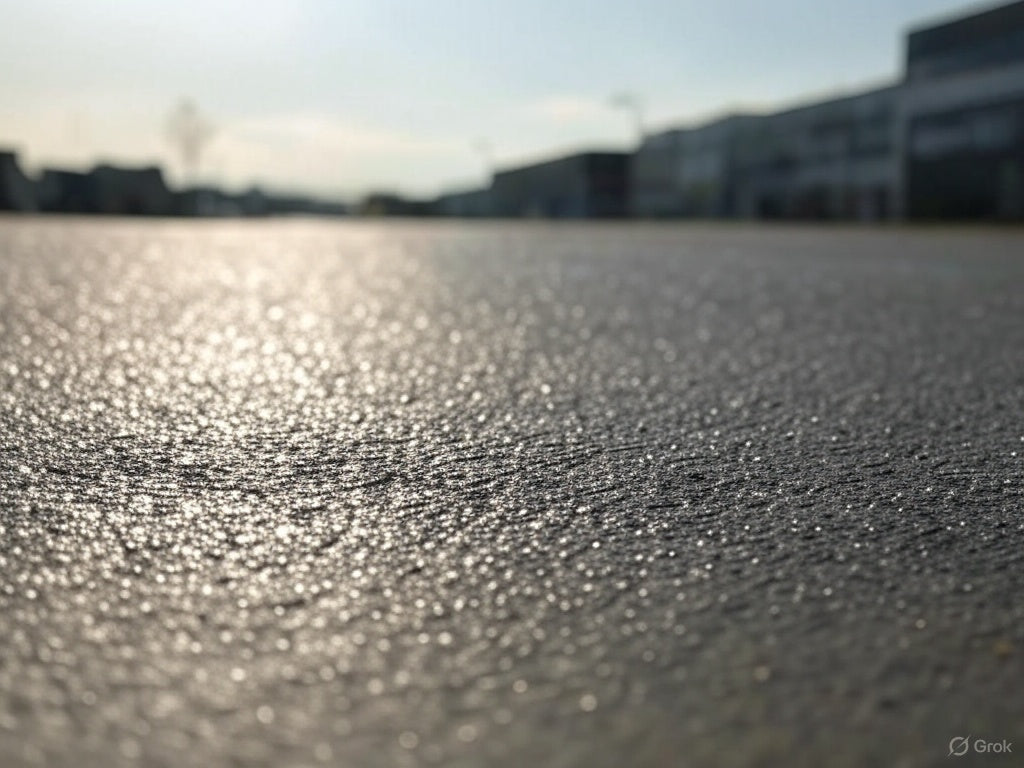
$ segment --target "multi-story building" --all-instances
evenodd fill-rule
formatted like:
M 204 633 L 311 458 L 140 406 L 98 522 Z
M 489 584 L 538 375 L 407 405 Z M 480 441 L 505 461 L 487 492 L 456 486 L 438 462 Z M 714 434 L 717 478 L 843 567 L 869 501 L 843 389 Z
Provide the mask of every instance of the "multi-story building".
M 906 75 L 899 83 L 770 114 L 732 117 L 695 127 L 673 129 L 647 137 L 638 148 L 633 166 L 633 213 L 639 216 L 721 216 L 830 219 L 949 218 L 1024 219 L 1024 0 L 910 31 L 907 40 Z
M 647 138 L 637 152 L 633 174 L 633 212 L 640 216 L 682 216 L 764 218 L 887 218 L 895 209 L 894 200 L 898 165 L 896 157 L 896 87 L 886 87 L 765 115 L 735 115 L 697 127 L 671 130 Z
M 744 137 L 760 118 L 747 115 L 731 115 L 701 126 L 670 130 L 646 137 L 635 154 L 631 172 L 632 199 L 630 212 L 641 217 L 689 216 L 704 217 L 723 217 L 736 215 L 738 211 L 737 163 Z
M 1024 0 L 1010 4 L 910 31 L 906 46 L 906 73 L 901 102 L 902 197 L 907 218 L 949 218 L 1024 219 Z
M 747 217 L 774 218 L 881 220 L 894 215 L 898 165 L 896 143 L 898 88 L 890 86 L 799 107 L 764 116 L 749 124 L 739 145 L 734 165 L 737 215 Z

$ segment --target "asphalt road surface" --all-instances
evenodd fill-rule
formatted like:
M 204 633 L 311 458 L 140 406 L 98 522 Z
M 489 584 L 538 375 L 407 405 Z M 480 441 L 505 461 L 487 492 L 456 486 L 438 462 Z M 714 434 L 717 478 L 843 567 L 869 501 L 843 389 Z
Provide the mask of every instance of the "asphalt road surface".
M 1024 235 L 1022 231 L 273 221 L 249 223 L 3 218 L 0 230 L 0 766 L 98 766 L 836 766 L 1019 765 L 1024 759 Z M 951 739 L 970 736 L 968 755 L 950 758 Z

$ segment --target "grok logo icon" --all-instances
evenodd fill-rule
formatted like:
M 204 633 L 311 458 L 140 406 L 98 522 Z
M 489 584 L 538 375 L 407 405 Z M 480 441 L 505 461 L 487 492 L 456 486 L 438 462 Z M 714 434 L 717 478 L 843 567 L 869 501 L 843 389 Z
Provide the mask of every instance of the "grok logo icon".
M 950 739 L 948 757 L 958 757 L 966 755 L 970 751 L 979 754 L 1012 754 L 1012 743 L 1007 740 L 997 741 L 987 741 L 981 738 L 971 741 L 971 736 L 963 737 L 958 736 Z
M 950 740 L 949 745 L 949 752 L 948 756 L 962 756 L 966 754 L 969 748 L 969 742 L 970 736 L 966 737 L 955 737 Z

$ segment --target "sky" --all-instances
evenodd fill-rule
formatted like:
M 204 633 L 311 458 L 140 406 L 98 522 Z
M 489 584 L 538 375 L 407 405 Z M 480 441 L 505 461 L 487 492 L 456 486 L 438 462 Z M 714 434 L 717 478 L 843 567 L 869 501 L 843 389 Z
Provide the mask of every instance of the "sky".
M 900 74 L 905 30 L 979 6 L 953 0 L 629 0 L 214 0 L 0 0 L 0 147 L 14 148 L 27 172 L 46 167 L 86 168 L 99 161 L 128 165 L 161 164 L 170 183 L 182 184 L 187 174 L 168 129 L 171 112 L 185 99 L 193 101 L 213 129 L 194 177 L 238 190 L 249 185 L 351 199 L 376 190 L 424 196 L 483 184 L 492 170 L 580 149 L 630 149 L 639 137 L 631 111 L 613 105 L 614 94 L 628 93 L 641 105 L 647 131 L 697 122 L 736 110 L 768 110 L 882 83 Z

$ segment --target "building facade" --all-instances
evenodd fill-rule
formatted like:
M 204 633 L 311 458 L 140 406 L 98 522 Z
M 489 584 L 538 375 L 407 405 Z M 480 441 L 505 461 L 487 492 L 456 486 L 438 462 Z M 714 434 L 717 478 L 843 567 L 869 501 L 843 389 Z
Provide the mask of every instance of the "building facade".
M 86 173 L 73 171 L 49 169 L 44 170 L 37 184 L 37 192 L 41 211 L 63 213 L 162 216 L 172 215 L 177 212 L 175 196 L 167 187 L 160 169 L 156 167 L 128 168 L 101 165 Z
M 94 187 L 88 174 L 81 172 L 56 169 L 44 169 L 37 184 L 39 205 L 42 211 L 54 213 L 96 213 L 96 206 L 94 200 Z
M 37 210 L 37 199 L 35 185 L 22 171 L 15 153 L 11 151 L 0 151 L 0 210 L 29 212 Z
M 679 170 L 682 162 L 681 140 L 686 129 L 672 129 L 655 134 L 645 136 L 634 155 L 630 173 L 630 211 L 633 216 L 645 218 L 683 217 L 685 209 Z
M 748 115 L 731 115 L 701 126 L 676 129 L 645 137 L 635 155 L 631 173 L 631 212 L 638 217 L 651 218 L 680 216 L 701 217 L 730 217 L 739 214 L 739 177 L 737 165 L 741 155 L 743 141 L 760 118 Z
M 449 192 L 441 195 L 434 200 L 433 207 L 436 215 L 448 217 L 477 218 L 492 216 L 491 192 L 489 188 L 480 188 Z
M 901 103 L 901 189 L 907 218 L 955 218 L 1024 221 L 1024 0 L 971 15 L 911 31 L 906 40 L 906 70 Z
M 625 217 L 628 212 L 629 169 L 630 155 L 619 152 L 585 152 L 540 163 L 499 172 L 494 175 L 490 195 L 493 214 L 502 217 L 551 218 L 606 218 Z
M 765 115 L 734 115 L 702 126 L 668 131 L 647 138 L 639 148 L 634 166 L 634 214 L 643 217 L 671 216 L 824 219 L 854 218 L 876 220 L 892 217 L 897 208 L 895 200 L 898 173 L 897 150 L 897 88 L 891 86 Z
M 735 116 L 694 127 L 672 129 L 647 137 L 636 152 L 632 177 L 632 212 L 639 217 L 682 216 L 812 219 L 881 220 L 900 218 L 1024 220 L 1024 0 L 912 30 L 907 36 L 906 71 L 900 82 L 771 114 Z
M 836 219 L 883 220 L 895 216 L 898 173 L 897 132 L 898 87 L 890 86 L 804 106 L 761 117 L 749 124 L 739 144 L 735 163 L 737 214 L 744 217 L 828 220 Z
M 167 216 L 175 213 L 174 196 L 165 183 L 161 169 L 155 166 L 139 168 L 124 168 L 107 165 L 100 165 L 93 169 L 89 175 L 93 188 L 93 198 L 97 213 L 108 214 L 154 216 Z

